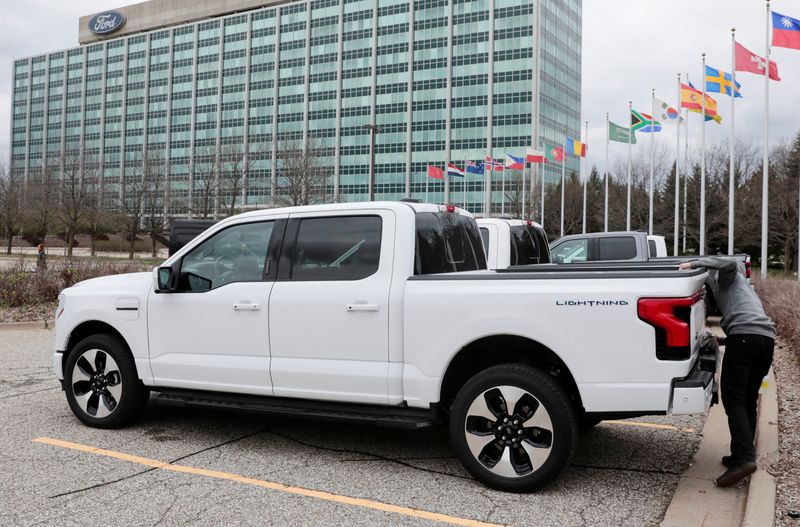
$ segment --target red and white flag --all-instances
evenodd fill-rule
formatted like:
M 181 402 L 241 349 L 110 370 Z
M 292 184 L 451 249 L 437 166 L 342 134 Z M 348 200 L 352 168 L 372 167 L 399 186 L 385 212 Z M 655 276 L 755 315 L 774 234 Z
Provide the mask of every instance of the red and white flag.
M 496 161 L 490 157 L 487 156 L 484 163 L 486 170 L 493 171 L 503 171 L 504 169 L 503 163 Z
M 765 59 L 753 53 L 737 42 L 735 44 L 735 67 L 736 71 L 743 71 L 761 75 L 765 75 Z M 774 60 L 769 60 L 769 78 L 776 81 L 780 81 L 777 64 Z
M 531 148 L 526 149 L 526 163 L 545 163 L 545 154 L 543 151 L 539 151 Z

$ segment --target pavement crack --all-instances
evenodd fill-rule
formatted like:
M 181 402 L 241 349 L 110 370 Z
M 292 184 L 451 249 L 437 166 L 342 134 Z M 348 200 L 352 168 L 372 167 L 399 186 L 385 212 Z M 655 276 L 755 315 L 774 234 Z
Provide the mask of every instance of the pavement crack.
M 49 498 L 59 498 L 84 492 L 111 485 L 157 470 L 162 467 L 152 467 L 147 469 L 113 480 L 103 482 L 77 489 L 49 496 Z M 230 439 L 225 441 L 190 453 L 176 458 L 165 463 L 168 465 L 172 465 L 193 456 L 212 450 L 249 438 L 268 431 L 268 429 L 264 428 L 247 434 Z
M 569 466 L 580 468 L 585 468 L 603 470 L 610 470 L 631 472 L 644 473 L 675 475 L 681 476 L 683 472 L 677 471 L 673 471 L 661 469 L 645 469 L 641 468 L 619 467 L 596 465 L 594 465 L 573 463 Z
M 471 477 L 451 473 L 417 466 L 400 459 L 386 456 L 380 454 L 353 449 L 342 449 L 314 444 L 273 430 L 266 433 L 309 447 L 330 452 L 366 456 L 373 459 L 355 459 L 347 461 L 371 461 L 378 460 L 397 464 L 409 468 L 432 474 L 436 474 L 466 480 L 471 480 Z
M 48 391 L 57 390 L 61 388 L 57 386 L 55 387 L 51 387 L 32 391 L 28 391 L 7 396 L 0 397 L 0 401 L 14 398 L 38 393 Z

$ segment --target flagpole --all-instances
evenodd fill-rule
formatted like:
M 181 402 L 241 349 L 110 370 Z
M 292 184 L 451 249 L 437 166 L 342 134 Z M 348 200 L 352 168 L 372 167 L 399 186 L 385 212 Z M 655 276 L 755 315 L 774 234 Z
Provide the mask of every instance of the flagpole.
M 702 85 L 702 117 L 701 122 L 702 126 L 701 135 L 701 163 L 700 218 L 699 249 L 698 251 L 699 255 L 705 255 L 705 218 L 706 209 L 705 198 L 706 162 L 705 141 L 705 129 L 706 107 L 706 86 L 705 79 L 706 69 L 705 52 L 702 55 L 702 77 L 701 81 Z
M 762 277 L 767 277 L 768 251 L 768 194 L 769 172 L 769 144 L 768 140 L 769 130 L 769 81 L 770 47 L 769 37 L 770 29 L 770 2 L 767 0 L 766 5 L 766 29 L 765 42 L 766 48 L 764 69 L 765 85 L 764 108 L 764 146 L 762 179 L 762 213 L 761 236 L 761 255 L 760 264 Z
M 686 120 L 685 141 L 684 148 L 685 152 L 683 198 L 683 230 L 682 251 L 685 255 L 687 251 L 687 241 L 686 237 L 687 231 L 687 220 L 688 186 L 690 169 L 689 162 L 689 110 L 685 110 Z M 689 75 L 687 72 L 687 84 L 689 81 Z
M 563 237 L 564 235 L 564 220 L 565 216 L 564 212 L 565 196 L 565 187 L 566 165 L 567 156 L 568 156 L 566 149 L 566 138 L 567 130 L 565 126 L 564 135 L 564 140 L 562 144 L 564 145 L 562 159 L 561 191 L 561 199 L 560 222 L 560 236 Z
M 465 173 L 464 171 L 463 188 L 462 187 L 463 195 L 463 199 L 464 209 L 467 210 L 467 183 L 469 171 L 468 173 L 467 168 L 467 164 L 468 160 L 466 158 L 464 161 L 464 167 Z
M 675 172 L 675 192 L 674 215 L 673 244 L 673 255 L 678 257 L 679 239 L 679 223 L 680 201 L 680 142 L 681 116 L 680 107 L 681 93 L 680 86 L 681 74 L 677 73 L 678 87 L 678 110 L 677 133 Z
M 605 172 L 605 184 L 604 207 L 604 232 L 608 232 L 608 202 L 609 168 L 609 120 L 609 114 L 607 111 L 606 116 L 606 148 L 605 155 L 606 153 Z
M 627 197 L 626 220 L 626 231 L 631 231 L 631 184 L 632 176 L 631 157 L 632 147 L 631 149 L 633 132 L 631 119 L 632 105 L 632 101 L 629 101 L 629 108 L 628 117 L 629 125 L 628 134 L 629 138 L 628 145 L 628 154 L 627 177 Z
M 541 180 L 541 210 L 540 223 L 544 229 L 544 224 L 545 217 L 544 219 L 545 205 L 545 182 L 544 163 L 542 163 L 541 169 L 539 172 L 539 176 Z
M 429 183 L 430 175 L 426 173 L 425 197 L 425 202 L 429 204 Z
M 734 121 L 736 90 L 735 42 L 735 28 L 731 28 L 731 75 L 732 79 L 731 86 L 731 123 L 730 138 L 729 195 L 728 218 L 728 255 L 734 255 L 734 222 L 735 218 L 734 214 L 735 200 L 734 147 L 735 138 L 734 125 Z M 765 69 L 765 75 L 768 70 Z
M 653 235 L 653 225 L 654 185 L 654 164 L 655 148 L 654 144 L 655 136 L 655 90 L 651 89 L 651 141 L 650 164 L 649 198 L 648 231 L 649 235 Z
M 505 215 L 505 198 L 506 200 L 505 191 L 506 170 L 504 166 L 502 171 L 501 188 L 501 215 Z
M 522 200 L 521 209 L 522 215 L 521 219 L 526 219 L 526 172 L 528 163 L 526 158 L 523 165 L 522 176 Z M 525 154 L 527 159 L 527 152 L 526 154 Z
M 587 221 L 586 212 L 587 214 L 587 185 L 588 177 L 584 177 L 583 184 L 583 200 L 582 219 L 583 217 L 582 226 L 582 233 L 585 234 L 586 233 Z M 590 124 L 586 120 L 585 127 L 585 131 L 584 144 L 588 143 L 588 125 Z M 579 157 L 579 173 L 581 173 L 583 169 L 584 162 L 582 157 Z

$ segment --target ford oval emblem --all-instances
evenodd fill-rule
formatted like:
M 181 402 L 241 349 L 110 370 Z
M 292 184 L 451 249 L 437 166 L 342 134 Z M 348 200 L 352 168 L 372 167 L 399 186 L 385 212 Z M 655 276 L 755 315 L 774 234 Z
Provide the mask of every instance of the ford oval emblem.
M 101 13 L 90 18 L 88 26 L 89 29 L 92 33 L 101 35 L 111 33 L 123 26 L 126 20 L 123 15 L 115 11 L 111 11 L 107 12 Z

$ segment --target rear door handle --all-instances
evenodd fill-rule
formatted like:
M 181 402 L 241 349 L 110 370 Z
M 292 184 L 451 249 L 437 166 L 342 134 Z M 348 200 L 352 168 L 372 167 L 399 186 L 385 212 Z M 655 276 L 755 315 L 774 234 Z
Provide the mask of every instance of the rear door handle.
M 362 312 L 374 312 L 379 311 L 379 304 L 374 304 L 358 303 L 356 304 L 347 304 L 346 307 L 348 311 L 353 312 L 359 311 Z
M 251 303 L 237 303 L 233 305 L 234 311 L 257 311 L 261 309 L 261 304 Z

